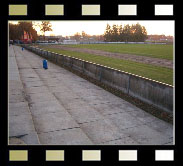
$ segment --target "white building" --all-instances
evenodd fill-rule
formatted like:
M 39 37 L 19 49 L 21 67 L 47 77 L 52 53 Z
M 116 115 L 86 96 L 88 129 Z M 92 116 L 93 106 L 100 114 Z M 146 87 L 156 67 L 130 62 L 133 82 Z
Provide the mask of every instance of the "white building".
M 79 43 L 75 40 L 63 40 L 63 44 L 77 44 Z

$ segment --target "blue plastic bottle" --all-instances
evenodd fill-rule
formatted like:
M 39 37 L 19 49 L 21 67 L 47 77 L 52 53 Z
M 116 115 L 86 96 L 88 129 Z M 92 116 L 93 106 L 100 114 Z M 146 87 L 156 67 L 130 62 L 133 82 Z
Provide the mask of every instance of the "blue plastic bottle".
M 46 61 L 44 58 L 43 63 L 43 67 L 44 69 L 48 69 L 47 59 Z

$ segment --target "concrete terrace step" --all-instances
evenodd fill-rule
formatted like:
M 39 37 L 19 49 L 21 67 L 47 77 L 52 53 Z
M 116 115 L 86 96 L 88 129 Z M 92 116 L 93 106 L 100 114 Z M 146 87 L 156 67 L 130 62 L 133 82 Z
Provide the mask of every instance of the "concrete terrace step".
M 20 76 L 16 59 L 16 53 L 13 46 L 9 46 L 9 76 L 8 74 L 9 81 L 9 89 L 8 87 L 9 95 L 9 105 L 8 103 L 9 109 L 8 111 L 9 115 L 9 144 L 18 144 L 22 145 L 33 144 L 40 144 L 37 133 L 36 134 L 35 128 L 30 110 L 29 111 L 28 103 L 25 97 L 25 93 Z

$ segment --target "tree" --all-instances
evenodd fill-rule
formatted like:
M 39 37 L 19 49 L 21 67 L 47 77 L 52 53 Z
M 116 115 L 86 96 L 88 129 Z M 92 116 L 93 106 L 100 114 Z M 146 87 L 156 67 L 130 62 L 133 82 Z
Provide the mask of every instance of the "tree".
M 18 24 L 15 24 L 9 23 L 9 39 L 12 40 L 20 40 L 21 38 L 22 33 L 20 28 Z
M 142 25 L 142 29 L 143 39 L 144 41 L 148 39 L 147 31 L 145 27 L 143 26 Z
M 144 26 L 142 26 L 138 23 L 134 25 L 132 25 L 131 29 L 132 31 L 133 41 L 138 42 L 144 42 L 147 38 L 147 32 Z
M 112 27 L 112 34 L 111 41 L 117 42 L 118 40 L 118 35 L 119 37 L 118 32 L 118 26 L 114 24 Z
M 106 29 L 103 36 L 104 37 L 104 41 L 111 41 L 112 39 L 111 40 L 112 34 L 111 26 L 108 24 L 107 23 Z
M 32 22 L 29 22 L 19 21 L 18 24 L 22 32 L 26 31 L 27 32 L 30 34 L 31 29 L 33 29 L 33 27 Z
M 19 21 L 18 24 L 13 24 L 9 23 L 9 39 L 12 40 L 21 40 L 23 35 L 24 35 L 24 31 L 29 34 L 29 37 L 32 36 L 33 40 L 37 40 L 37 32 L 33 27 L 33 26 L 32 22 L 28 21 Z
M 147 38 L 147 32 L 145 27 L 140 25 L 139 23 L 129 26 L 131 25 L 128 24 L 123 27 L 121 26 L 123 25 L 115 25 L 115 23 L 112 27 L 112 30 L 109 24 L 107 24 L 107 26 L 103 36 L 104 36 L 104 41 L 108 41 L 117 42 L 117 41 L 124 42 L 144 42 Z
M 85 38 L 87 35 L 83 30 L 81 33 L 83 38 Z
M 45 39 L 45 32 L 48 31 L 52 31 L 52 24 L 48 21 L 42 21 L 41 25 L 40 26 L 41 29 L 39 30 L 43 32 L 44 36 L 44 41 Z
M 131 32 L 131 28 L 129 24 L 125 25 L 123 29 L 123 34 L 122 32 L 124 40 L 126 42 L 132 41 L 131 40 L 131 35 L 132 37 Z
M 31 32 L 30 30 L 32 37 L 32 38 L 34 41 L 38 40 L 38 38 L 37 31 L 35 29 L 31 29 Z
M 30 20 L 29 22 L 19 21 L 18 24 L 21 30 L 23 36 L 24 31 L 28 33 L 30 37 L 31 35 L 32 37 L 32 38 L 34 41 L 37 40 L 38 36 L 37 35 L 37 31 L 33 28 L 33 24 Z
M 122 25 L 120 25 L 118 31 L 119 37 L 119 41 L 122 42 L 124 41 L 123 34 L 123 29 Z
M 74 39 L 77 41 L 79 41 L 81 37 L 80 33 L 76 32 L 78 33 L 74 34 Z

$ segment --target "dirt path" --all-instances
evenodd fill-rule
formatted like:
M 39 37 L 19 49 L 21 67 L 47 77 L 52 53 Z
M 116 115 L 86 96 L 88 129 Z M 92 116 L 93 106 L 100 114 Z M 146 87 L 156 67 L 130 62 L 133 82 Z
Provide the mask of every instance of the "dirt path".
M 160 59 L 156 58 L 142 56 L 136 55 L 127 54 L 117 53 L 108 52 L 100 50 L 96 50 L 83 48 L 75 48 L 67 46 L 57 45 L 53 45 L 49 46 L 46 47 L 50 48 L 55 48 L 63 50 L 73 51 L 85 53 L 91 54 L 104 56 L 109 57 L 113 57 L 121 59 L 133 61 L 142 63 L 155 65 L 169 68 L 173 69 L 173 61 L 164 59 Z

